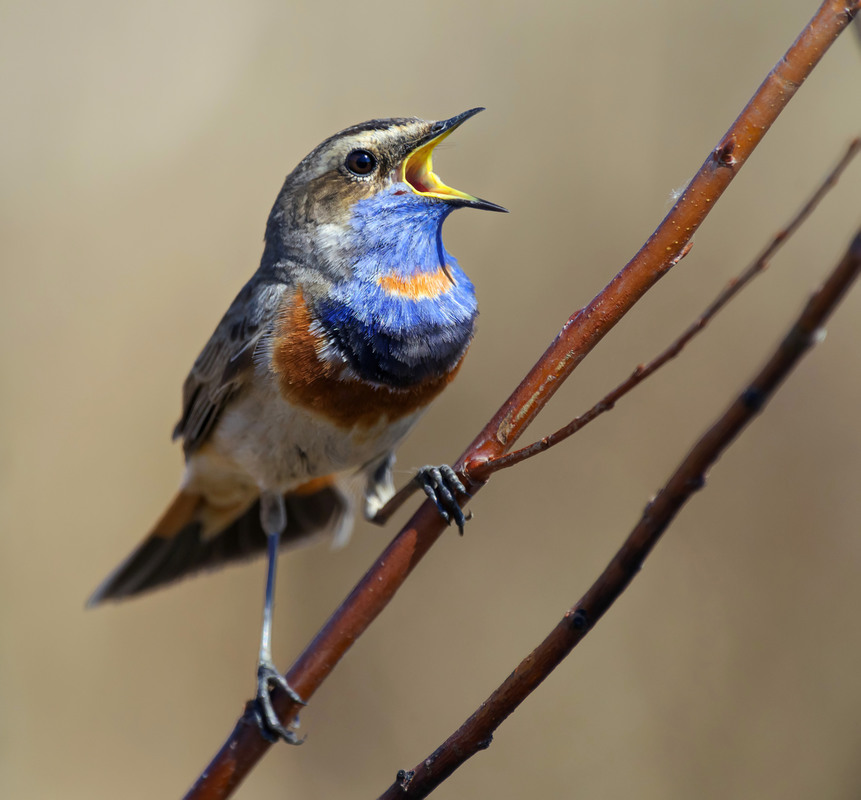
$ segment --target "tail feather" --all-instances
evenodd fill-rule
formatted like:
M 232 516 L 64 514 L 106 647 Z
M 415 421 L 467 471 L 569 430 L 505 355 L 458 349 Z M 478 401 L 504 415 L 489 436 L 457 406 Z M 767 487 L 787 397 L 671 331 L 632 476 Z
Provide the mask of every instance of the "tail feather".
M 216 533 L 204 535 L 203 516 L 207 516 L 206 499 L 199 495 L 180 491 L 148 537 L 110 574 L 89 599 L 88 606 L 132 596 L 171 582 L 179 578 L 263 553 L 266 549 L 266 536 L 260 524 L 260 500 L 236 510 L 234 518 Z M 340 538 L 352 521 L 352 502 L 334 483 L 321 487 L 285 495 L 288 524 L 282 539 L 282 547 L 290 547 L 320 536 L 333 535 Z

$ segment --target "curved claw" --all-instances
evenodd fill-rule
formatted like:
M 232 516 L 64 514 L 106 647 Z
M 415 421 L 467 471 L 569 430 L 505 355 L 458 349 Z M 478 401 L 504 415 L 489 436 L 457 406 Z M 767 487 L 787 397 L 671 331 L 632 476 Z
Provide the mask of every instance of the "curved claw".
M 285 677 L 270 663 L 262 662 L 258 664 L 257 679 L 257 695 L 255 705 L 255 717 L 262 735 L 269 741 L 274 743 L 280 739 L 291 745 L 299 745 L 305 742 L 305 737 L 299 737 L 292 731 L 283 725 L 272 705 L 270 690 L 270 684 L 275 684 L 285 691 L 293 701 L 303 706 L 307 705 L 289 685 Z
M 451 466 L 447 465 L 434 466 L 428 465 L 418 471 L 415 480 L 435 505 L 440 514 L 449 525 L 453 520 L 463 536 L 465 522 L 471 517 L 466 517 L 456 499 L 457 493 L 470 497 L 465 487 Z

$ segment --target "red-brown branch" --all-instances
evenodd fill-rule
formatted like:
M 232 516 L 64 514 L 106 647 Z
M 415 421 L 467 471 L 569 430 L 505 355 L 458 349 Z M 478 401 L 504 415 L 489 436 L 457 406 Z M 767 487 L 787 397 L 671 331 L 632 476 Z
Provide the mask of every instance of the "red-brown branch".
M 645 509 L 640 521 L 599 578 L 586 593 L 565 615 L 541 644 L 526 657 L 503 683 L 450 738 L 412 770 L 399 772 L 398 779 L 378 799 L 423 798 L 475 753 L 489 746 L 494 732 L 502 723 L 575 647 L 622 593 L 640 570 L 644 561 L 685 502 L 704 485 L 707 471 L 758 413 L 811 346 L 817 342 L 823 325 L 861 270 L 861 233 L 860 229 L 845 255 L 823 286 L 811 299 L 765 366 L 725 412 L 702 436 L 655 498 Z
M 652 285 L 667 271 L 738 171 L 796 91 L 856 13 L 861 0 L 849 3 L 826 0 L 703 164 L 685 192 L 640 252 L 587 307 L 571 318 L 538 363 L 457 462 L 474 493 L 485 479 L 481 472 L 482 463 L 506 451 L 580 361 Z M 418 562 L 445 530 L 441 517 L 429 502 L 424 503 L 357 585 L 287 673 L 287 679 L 300 696 L 309 699 L 353 643 L 384 608 Z M 259 733 L 248 707 L 227 740 L 187 794 L 186 800 L 211 800 L 228 797 L 271 745 Z M 274 706 L 282 719 L 289 720 L 299 710 L 283 692 L 274 697 Z
M 478 482 L 487 478 L 483 463 L 505 452 L 578 364 L 644 293 L 668 270 L 782 110 L 833 42 L 857 13 L 860 4 L 826 0 L 784 56 L 770 72 L 734 123 L 713 150 L 666 217 L 642 248 L 601 293 L 571 318 L 539 361 L 469 448 L 463 465 L 470 476 Z
M 685 347 L 704 329 L 715 315 L 724 307 L 755 277 L 767 268 L 772 258 L 815 209 L 824 196 L 837 182 L 842 173 L 861 148 L 861 138 L 856 138 L 849 145 L 846 152 L 802 207 L 784 228 L 777 233 L 752 263 L 741 273 L 730 281 L 724 289 L 705 310 L 670 346 L 644 366 L 638 366 L 629 377 L 601 399 L 586 412 L 555 432 L 527 446 L 490 460 L 484 465 L 484 469 L 493 473 L 520 463 L 561 443 L 605 412 L 611 410 L 619 400 L 656 371 L 680 354 Z

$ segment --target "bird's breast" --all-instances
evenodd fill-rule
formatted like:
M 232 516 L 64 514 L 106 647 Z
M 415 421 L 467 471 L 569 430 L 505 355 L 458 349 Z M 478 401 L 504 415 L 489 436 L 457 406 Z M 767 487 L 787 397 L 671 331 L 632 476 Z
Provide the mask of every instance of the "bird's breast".
M 328 328 L 311 309 L 302 291 L 298 290 L 286 298 L 278 324 L 271 341 L 271 366 L 277 380 L 280 393 L 285 401 L 308 410 L 341 428 L 375 430 L 384 419 L 393 422 L 415 414 L 423 409 L 453 379 L 459 368 L 468 343 L 464 343 L 457 355 L 445 369 L 429 375 L 420 375 L 415 381 L 399 385 L 391 385 L 370 379 L 354 368 L 351 358 L 344 352 L 343 341 L 350 339 L 342 329 L 341 336 L 331 336 Z M 440 279 L 429 277 L 412 282 L 392 278 L 380 291 L 409 297 L 431 296 L 443 285 Z M 342 316 L 341 325 L 355 325 L 346 314 Z

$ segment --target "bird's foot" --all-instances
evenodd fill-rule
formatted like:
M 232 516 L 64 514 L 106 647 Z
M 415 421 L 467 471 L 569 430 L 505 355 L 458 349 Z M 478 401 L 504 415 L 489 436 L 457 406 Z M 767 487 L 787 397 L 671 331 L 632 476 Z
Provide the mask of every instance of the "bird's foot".
M 414 479 L 435 505 L 438 511 L 448 524 L 455 523 L 463 536 L 465 522 L 471 518 L 471 513 L 466 517 L 455 498 L 458 493 L 470 497 L 465 487 L 451 466 L 447 465 L 433 466 L 429 465 L 420 469 Z
M 271 701 L 270 685 L 274 684 L 284 690 L 293 701 L 303 706 L 307 705 L 298 694 L 291 688 L 286 679 L 277 669 L 271 661 L 261 660 L 258 665 L 257 676 L 257 695 L 255 705 L 255 717 L 262 735 L 269 741 L 273 743 L 281 739 L 292 745 L 301 745 L 306 737 L 298 737 L 295 732 L 284 726 L 275 711 Z M 298 726 L 298 715 L 294 720 L 293 724 Z

